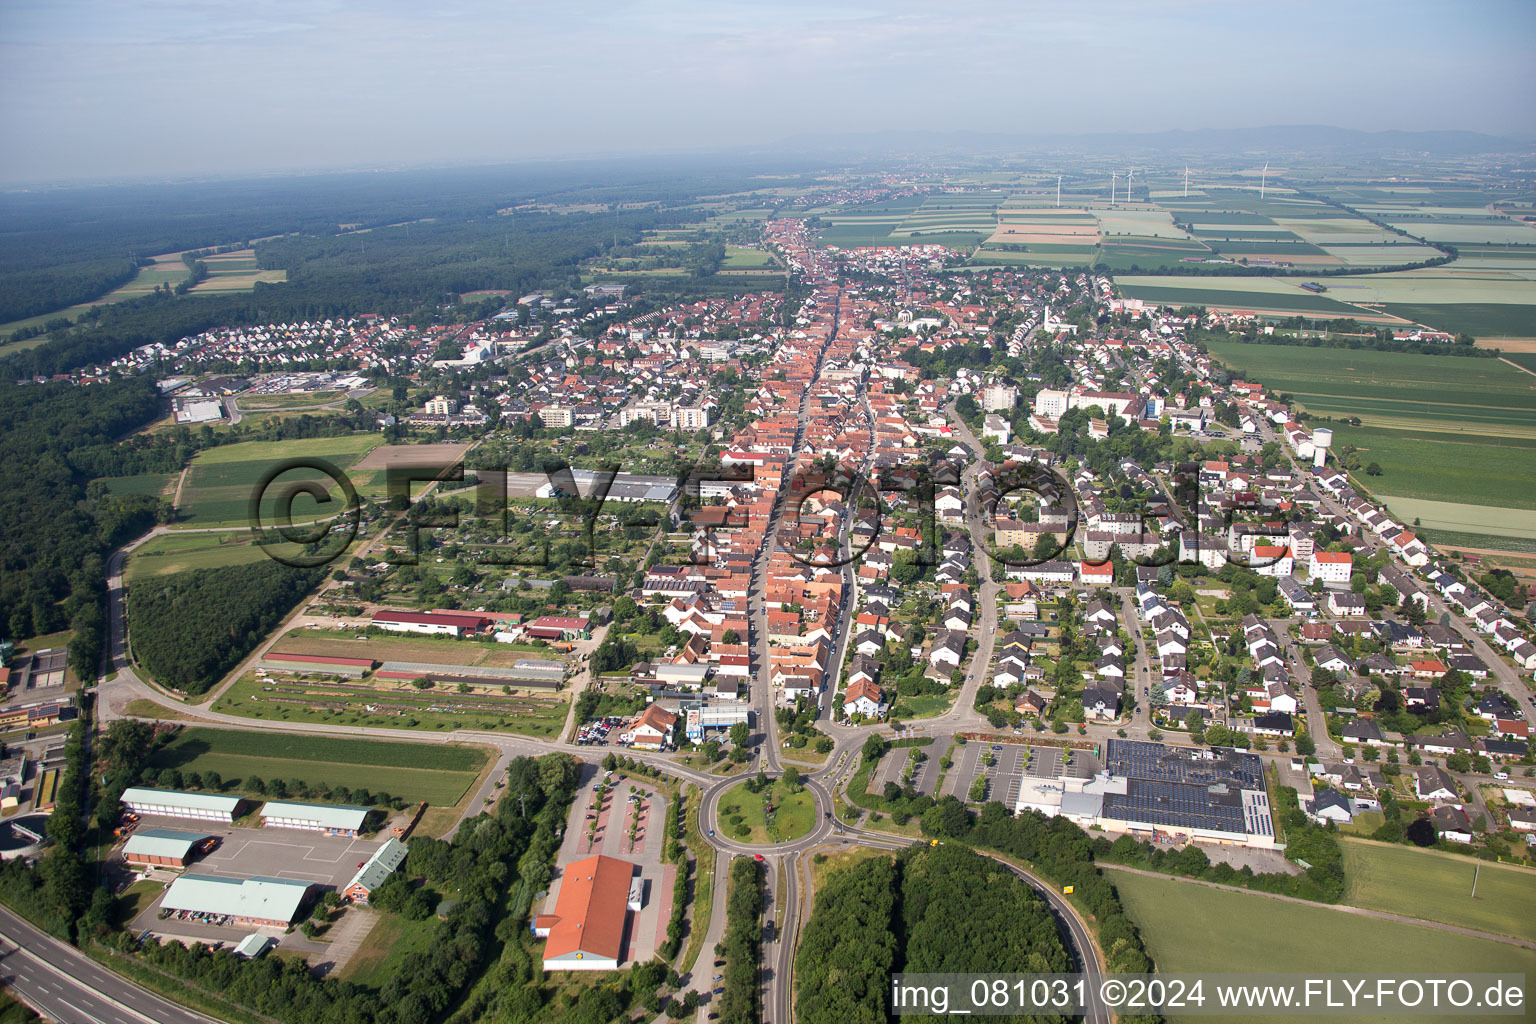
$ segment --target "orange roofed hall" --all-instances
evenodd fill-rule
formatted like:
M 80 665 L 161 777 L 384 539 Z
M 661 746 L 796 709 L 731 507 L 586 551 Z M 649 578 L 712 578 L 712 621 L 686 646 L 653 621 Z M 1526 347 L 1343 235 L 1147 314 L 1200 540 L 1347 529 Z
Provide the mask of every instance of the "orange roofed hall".
M 596 855 L 570 863 L 565 869 L 554 913 L 536 916 L 533 923 L 534 935 L 548 938 L 542 963 L 545 971 L 576 970 L 616 970 L 622 961 L 627 914 L 633 908 L 631 894 L 635 868 L 631 863 L 607 856 Z

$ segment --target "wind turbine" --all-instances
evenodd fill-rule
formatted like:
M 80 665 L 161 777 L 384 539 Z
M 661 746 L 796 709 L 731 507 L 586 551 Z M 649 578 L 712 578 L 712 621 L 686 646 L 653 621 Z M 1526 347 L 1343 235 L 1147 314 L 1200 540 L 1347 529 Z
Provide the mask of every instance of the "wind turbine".
M 1184 198 L 1188 198 L 1189 180 L 1189 169 L 1187 164 L 1184 170 L 1184 190 L 1183 194 Z
M 1062 176 L 1058 175 L 1056 195 L 1056 207 L 1060 208 L 1060 196 Z
M 1268 160 L 1267 159 L 1261 174 L 1261 199 L 1264 198 L 1267 181 Z
M 1116 188 L 1118 176 L 1117 172 L 1112 172 L 1112 182 L 1111 201 L 1111 205 L 1114 205 L 1116 192 Z
M 1128 203 L 1132 201 L 1131 186 L 1131 181 L 1134 174 L 1134 168 L 1128 170 L 1127 179 L 1127 187 L 1126 200 Z

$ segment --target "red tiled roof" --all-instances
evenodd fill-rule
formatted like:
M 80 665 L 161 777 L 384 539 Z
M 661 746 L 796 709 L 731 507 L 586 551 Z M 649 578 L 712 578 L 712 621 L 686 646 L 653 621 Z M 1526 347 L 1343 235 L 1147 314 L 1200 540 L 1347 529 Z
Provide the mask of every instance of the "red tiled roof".
M 633 873 L 633 864 L 599 854 L 568 864 L 563 877 L 553 917 L 557 919 L 550 927 L 544 955 L 546 959 L 578 953 L 617 961 L 621 959 L 629 890 Z

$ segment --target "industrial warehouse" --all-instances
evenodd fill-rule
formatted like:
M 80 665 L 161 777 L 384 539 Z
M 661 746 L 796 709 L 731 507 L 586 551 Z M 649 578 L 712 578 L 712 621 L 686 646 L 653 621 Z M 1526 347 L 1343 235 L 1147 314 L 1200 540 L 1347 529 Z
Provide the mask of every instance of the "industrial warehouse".
M 356 837 L 362 832 L 370 809 L 358 806 L 309 804 L 285 801 L 267 801 L 260 811 L 263 826 L 323 832 L 327 835 Z
M 231 824 L 234 820 L 242 801 L 241 797 L 194 792 L 155 789 L 136 786 L 123 790 L 121 801 L 130 811 L 142 815 L 188 818 Z
M 296 920 L 314 883 L 271 877 L 230 878 L 210 875 L 186 874 L 172 882 L 161 901 L 162 908 L 173 913 L 212 919 L 217 923 L 240 926 L 285 928 Z
M 1182 748 L 1144 741 L 1110 739 L 1103 771 L 1088 777 L 1064 777 L 1056 779 L 1024 779 L 1015 809 L 1066 817 L 1077 823 L 1140 837 L 1271 848 L 1276 842 L 1260 757 L 1230 748 Z
M 145 867 L 162 867 L 183 868 L 190 861 L 193 853 L 202 845 L 205 853 L 215 839 L 206 833 L 160 828 L 146 828 L 133 833 L 124 846 L 124 860 L 131 865 Z

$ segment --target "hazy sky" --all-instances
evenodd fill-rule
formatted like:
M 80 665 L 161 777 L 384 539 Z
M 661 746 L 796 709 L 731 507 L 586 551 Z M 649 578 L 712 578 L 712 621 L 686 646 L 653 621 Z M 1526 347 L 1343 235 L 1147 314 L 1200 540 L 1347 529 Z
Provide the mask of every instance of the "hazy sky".
M 770 142 L 796 133 L 907 129 L 1007 131 L 1145 131 L 1306 123 L 1377 129 L 1464 128 L 1504 134 L 1536 134 L 1536 2 L 1391 0 L 1264 3 L 1173 0 L 826 1 L 774 0 L 552 0 L 548 3 L 358 0 L 0 0 L 0 180 L 47 180 L 307 168 L 443 164 L 637 152 L 649 153 Z

